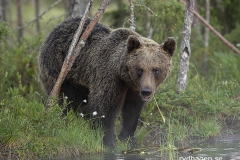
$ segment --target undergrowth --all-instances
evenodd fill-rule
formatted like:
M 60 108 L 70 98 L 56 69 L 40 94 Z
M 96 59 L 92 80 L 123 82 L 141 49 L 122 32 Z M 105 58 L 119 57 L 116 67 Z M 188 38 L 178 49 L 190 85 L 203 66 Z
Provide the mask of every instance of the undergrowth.
M 0 139 L 1 145 L 4 145 L 6 150 L 11 150 L 11 152 L 16 154 L 22 159 L 26 159 L 40 157 L 51 157 L 62 156 L 60 157 L 79 156 L 85 154 L 103 152 L 104 148 L 102 142 L 103 134 L 102 130 L 98 129 L 94 130 L 90 128 L 89 122 L 77 117 L 73 112 L 64 117 L 62 115 L 62 110 L 58 105 L 50 106 L 49 110 L 47 111 L 42 103 L 27 99 L 19 95 L 20 96 L 12 96 L 10 100 L 1 100 L 0 117 Z

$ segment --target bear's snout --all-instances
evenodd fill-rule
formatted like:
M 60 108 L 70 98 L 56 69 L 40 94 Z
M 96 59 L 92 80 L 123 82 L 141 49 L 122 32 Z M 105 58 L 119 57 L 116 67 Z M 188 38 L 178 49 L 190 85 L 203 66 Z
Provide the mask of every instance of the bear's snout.
M 141 92 L 141 93 L 143 96 L 147 96 L 151 95 L 152 91 L 149 87 L 145 87 L 147 88 L 143 88 Z
M 153 92 L 151 88 L 149 87 L 145 87 L 143 88 L 142 88 L 140 93 L 141 95 L 142 100 L 146 102 L 150 101 L 150 100 L 152 96 L 152 92 Z

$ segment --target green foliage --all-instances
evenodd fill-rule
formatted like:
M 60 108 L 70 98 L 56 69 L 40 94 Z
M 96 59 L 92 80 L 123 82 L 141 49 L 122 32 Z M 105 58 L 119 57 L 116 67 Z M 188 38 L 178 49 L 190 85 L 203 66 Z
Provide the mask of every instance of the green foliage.
M 239 39 L 240 33 L 239 27 L 240 23 L 240 18 L 239 20 L 240 13 L 238 12 L 239 8 L 239 3 L 240 2 L 236 1 L 227 0 L 219 2 L 218 0 L 211 0 L 210 3 L 210 24 L 224 37 L 237 48 L 240 49 L 240 48 L 236 45 L 240 43 Z M 207 57 L 212 57 L 215 52 L 219 53 L 223 53 L 230 52 L 231 50 L 228 46 L 223 43 L 216 35 L 211 32 L 210 31 L 209 38 L 209 47 L 207 48 L 204 47 L 204 40 L 205 28 L 206 26 L 202 24 L 199 24 L 199 26 L 193 27 L 191 37 L 191 49 L 194 55 L 192 59 L 195 65 L 200 66 L 209 65 L 208 64 L 208 62 L 204 64 L 203 63 L 203 54 L 206 53 Z M 205 5 L 206 1 L 204 0 L 200 0 L 196 2 L 199 5 L 197 5 L 199 12 L 202 16 L 204 19 L 205 17 L 206 12 Z M 209 66 L 207 66 L 204 72 L 208 72 L 206 71 L 208 67 Z
M 120 0 L 116 1 L 112 1 L 110 4 L 117 6 L 117 8 L 111 9 L 108 8 L 106 11 L 102 16 L 102 18 L 101 23 L 106 24 L 111 27 L 114 28 L 118 28 L 123 27 L 124 23 L 126 19 L 129 15 L 129 8 L 125 3 Z
M 231 30 L 236 29 L 237 29 L 237 25 L 239 25 L 240 23 L 239 15 L 240 17 L 239 9 L 239 1 L 225 0 L 220 3 L 219 2 L 218 0 L 212 0 L 211 3 L 211 16 L 214 17 L 212 23 L 215 24 L 221 24 L 221 32 L 224 34 L 229 33 Z
M 5 49 L 4 45 L 6 44 L 6 39 L 10 34 L 11 36 L 11 32 L 7 22 L 4 22 L 0 23 L 0 63 L 2 62 L 4 54 L 4 47 Z
M 135 1 L 135 11 L 136 21 L 137 31 L 141 33 L 143 35 L 149 36 L 149 31 L 151 27 L 153 29 L 152 38 L 158 42 L 161 42 L 168 37 L 173 36 L 175 37 L 180 36 L 181 31 L 183 22 L 184 12 L 184 6 L 176 0 L 144 0 L 137 0 L 139 1 Z
M 223 81 L 236 81 L 236 85 L 238 85 L 238 81 L 240 78 L 240 72 L 238 71 L 240 67 L 240 59 L 239 55 L 233 55 L 233 53 L 225 53 L 217 52 L 219 53 L 214 53 L 213 55 L 210 59 L 212 71 L 209 75 L 213 75 L 216 76 Z M 224 73 L 223 71 L 224 69 Z
M 223 35 L 231 32 L 232 30 L 237 29 L 240 22 L 239 15 L 240 17 L 239 8 L 239 1 L 233 0 L 235 1 L 230 0 L 226 0 L 219 2 L 221 1 L 215 0 L 211 0 L 210 3 L 210 24 L 218 31 L 223 34 Z M 197 3 L 199 5 L 197 5 L 199 12 L 202 16 L 204 19 L 206 10 L 205 8 L 206 2 L 205 0 L 198 0 Z
M 103 132 L 99 129 L 94 130 L 90 128 L 89 122 L 84 120 L 80 118 L 76 118 L 76 114 L 70 113 L 65 117 L 62 117 L 62 111 L 58 105 L 50 106 L 50 108 L 47 112 L 43 104 L 36 101 L 29 100 L 23 97 L 18 95 L 19 96 L 14 96 L 8 101 L 3 100 L 0 104 L 0 143 L 10 150 L 12 150 L 12 153 L 17 154 L 23 159 L 30 159 L 38 157 L 45 157 L 58 156 L 62 155 L 69 156 L 79 155 L 83 153 L 101 152 L 104 150 L 102 142 Z
M 11 33 L 11 32 L 7 22 L 3 22 L 1 23 L 0 24 L 0 41 L 1 43 L 4 39 L 5 40 L 6 37 L 12 34 Z
M 240 22 L 235 29 L 231 30 L 231 32 L 229 32 L 229 33 L 225 35 L 225 38 L 231 42 L 232 44 L 236 46 L 238 44 L 240 44 L 240 39 L 239 41 L 240 33 L 240 29 L 239 31 L 240 26 Z M 238 48 L 239 49 L 240 49 L 239 45 Z
M 170 36 L 180 36 L 181 31 L 183 22 L 184 10 L 184 6 L 176 0 L 136 0 L 134 3 L 135 7 L 134 8 L 135 23 L 136 27 L 136 31 L 142 35 L 148 37 L 151 29 L 153 29 L 152 38 L 153 39 L 160 43 L 165 39 Z M 104 22 L 115 28 L 120 27 L 124 27 L 128 28 L 130 24 L 127 18 L 129 17 L 129 3 L 125 3 L 120 0 L 115 2 L 118 7 L 119 8 L 109 11 L 107 9 L 107 13 L 103 15 Z
M 230 50 L 228 46 L 227 46 L 214 35 L 213 34 L 209 34 L 211 35 L 209 43 L 211 47 L 210 46 L 208 50 L 209 54 L 213 54 L 215 52 L 226 53 L 233 54 L 230 52 L 234 52 Z M 240 50 L 240 47 L 236 45 L 239 44 L 240 44 L 240 39 L 239 41 L 240 33 L 240 28 L 239 30 L 240 24 L 238 24 L 238 26 L 234 29 L 233 29 L 228 33 L 223 36 L 231 43 L 239 50 Z
M 209 46 L 211 46 L 208 49 L 208 57 L 215 56 L 213 55 L 216 51 L 219 55 L 219 53 L 223 54 L 224 53 L 227 55 L 225 56 L 229 55 L 225 53 L 233 54 L 235 54 L 227 45 L 222 42 L 219 38 L 212 34 L 210 34 Z M 238 28 L 231 30 L 228 34 L 224 35 L 225 38 L 237 48 L 240 49 L 240 47 L 236 47 L 240 42 L 239 38 L 240 34 L 239 26 Z
M 32 94 L 33 90 L 35 91 L 39 91 L 40 90 L 37 73 L 37 58 L 39 46 L 41 42 L 41 39 L 42 38 L 38 37 L 32 40 L 24 40 L 20 46 L 16 46 L 12 49 L 9 49 L 2 53 L 0 54 L 2 55 L 0 71 L 0 80 L 1 82 L 0 87 L 0 91 L 1 93 L 14 92 L 14 91 L 15 86 L 16 88 L 20 87 L 24 88 L 24 91 L 20 92 L 19 94 L 24 96 Z M 0 94 L 0 99 L 6 98 L 6 94 Z
M 196 119 L 196 120 L 192 127 L 191 132 L 192 132 L 191 135 L 199 138 L 203 138 L 202 139 L 211 137 L 215 136 L 219 134 L 222 128 L 221 124 L 219 124 L 219 122 L 215 119 L 214 118 L 205 120 L 200 119 Z

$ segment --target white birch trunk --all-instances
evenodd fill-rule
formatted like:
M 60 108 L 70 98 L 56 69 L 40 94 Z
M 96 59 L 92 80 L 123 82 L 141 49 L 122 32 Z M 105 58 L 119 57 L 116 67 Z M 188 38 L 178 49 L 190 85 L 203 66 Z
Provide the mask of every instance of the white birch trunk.
M 184 24 L 182 34 L 182 41 L 180 55 L 180 64 L 178 76 L 177 83 L 177 91 L 178 93 L 182 93 L 186 90 L 187 86 L 187 76 L 189 68 L 189 61 L 191 53 L 190 47 L 190 43 L 191 27 L 193 20 L 194 2 L 194 0 L 186 0 L 186 6 L 184 20 Z
M 74 8 L 73 11 L 72 15 L 74 16 L 79 15 L 83 15 L 86 7 L 89 1 L 90 0 L 75 0 Z

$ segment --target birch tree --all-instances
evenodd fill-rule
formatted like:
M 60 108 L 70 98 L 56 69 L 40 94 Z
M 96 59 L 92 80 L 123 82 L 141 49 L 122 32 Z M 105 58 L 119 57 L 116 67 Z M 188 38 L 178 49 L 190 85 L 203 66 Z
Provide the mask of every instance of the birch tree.
M 182 39 L 180 55 L 180 64 L 178 76 L 177 83 L 177 92 L 180 93 L 184 92 L 186 90 L 187 86 L 187 76 L 189 68 L 189 63 L 191 52 L 190 47 L 190 43 L 191 27 L 193 20 L 194 2 L 194 0 L 186 0 L 186 4 L 184 20 L 184 24 L 182 32 Z
M 195 27 L 196 27 L 197 35 L 197 36 L 201 37 L 202 36 L 201 31 L 201 24 L 199 19 L 195 16 L 193 18 L 193 22 L 192 26 Z M 195 0 L 194 5 L 194 10 L 199 13 L 199 5 L 198 0 Z
M 135 26 L 134 13 L 134 0 L 129 0 L 130 6 L 130 19 L 129 17 L 130 21 L 130 27 L 129 28 L 133 31 L 135 31 Z
M 88 3 L 89 0 L 75 0 L 75 2 L 72 15 L 75 15 L 73 16 L 78 15 L 83 15 L 86 7 Z
M 65 7 L 66 14 L 66 18 L 67 18 L 72 15 L 74 6 L 75 0 L 69 0 L 65 1 L 66 3 L 65 2 L 66 9 Z
M 66 13 L 66 18 L 70 16 L 83 15 L 86 7 L 87 7 L 87 5 L 89 1 L 90 0 L 68 0 L 66 6 L 67 6 L 66 9 L 67 15 Z

